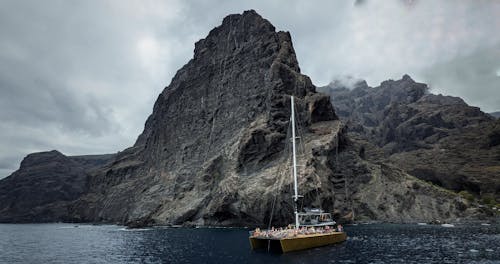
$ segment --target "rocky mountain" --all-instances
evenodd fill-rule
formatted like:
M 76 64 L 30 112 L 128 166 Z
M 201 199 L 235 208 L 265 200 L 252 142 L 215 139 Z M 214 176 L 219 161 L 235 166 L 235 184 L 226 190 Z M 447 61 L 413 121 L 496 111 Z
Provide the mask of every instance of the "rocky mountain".
M 427 221 L 437 219 L 479 218 L 491 216 L 490 212 L 461 196 L 414 177 L 389 163 L 366 158 L 374 148 L 367 148 L 362 141 L 350 136 L 344 123 L 337 116 L 327 95 L 317 92 L 309 77 L 301 74 L 289 32 L 276 31 L 270 22 L 251 10 L 224 18 L 222 24 L 210 31 L 207 37 L 195 43 L 194 57 L 179 70 L 170 83 L 159 96 L 141 134 L 133 146 L 111 157 L 109 162 L 97 163 L 84 158 L 68 159 L 58 154 L 54 167 L 32 178 L 31 188 L 55 198 L 34 205 L 27 203 L 14 210 L 12 206 L 2 209 L 2 221 L 20 221 L 18 215 L 37 208 L 29 217 L 38 220 L 39 213 L 54 210 L 54 202 L 63 201 L 61 212 L 45 218 L 52 221 L 69 219 L 73 221 L 126 223 L 131 226 L 158 224 L 260 226 L 267 224 L 272 214 L 274 224 L 288 224 L 292 216 L 291 191 L 292 179 L 288 176 L 290 97 L 295 96 L 297 116 L 301 130 L 299 183 L 304 205 L 320 206 L 344 220 L 376 220 L 400 222 Z M 65 187 L 45 186 L 71 178 L 75 178 L 73 196 L 65 198 L 56 195 Z M 0 182 L 1 188 L 22 181 L 22 171 L 30 171 L 34 165 L 26 164 L 19 171 Z M 23 197 L 30 201 L 30 188 L 0 196 L 0 204 Z M 64 176 L 51 173 L 59 167 L 68 172 Z M 39 166 L 55 163 L 51 158 Z M 90 167 L 82 169 L 82 163 Z
M 57 151 L 53 150 L 48 152 L 34 153 L 29 155 L 21 162 L 20 169 L 8 177 L 0 181 L 0 222 L 39 222 L 62 221 L 71 221 L 71 215 L 67 207 L 87 191 L 86 181 L 90 171 L 101 166 L 112 158 L 112 155 L 103 155 L 81 156 L 68 157 Z
M 469 106 L 460 98 L 429 93 L 428 85 L 414 81 L 407 74 L 400 80 L 383 81 L 378 87 L 371 88 L 362 80 L 349 89 L 338 82 L 319 89 L 331 95 L 331 101 L 341 119 L 349 120 L 351 133 L 370 142 L 381 150 L 383 158 L 396 166 L 421 179 L 454 191 L 466 191 L 480 197 L 498 196 L 500 192 L 500 144 L 499 146 L 500 122 L 476 107 Z
M 496 111 L 498 112 L 492 112 L 488 114 L 492 116 L 495 118 L 499 119 L 500 117 L 500 111 Z
M 300 72 L 289 34 L 285 32 L 276 32 L 274 26 L 253 11 L 237 15 L 231 15 L 225 18 L 222 25 L 212 30 L 207 37 L 196 43 L 193 59 L 180 70 L 158 98 L 142 133 L 133 147 L 120 154 L 115 162 L 90 179 L 91 193 L 83 197 L 77 207 L 83 220 L 123 221 L 128 222 L 136 220 L 178 224 L 189 222 L 206 225 L 217 224 L 237 225 L 259 223 L 267 216 L 274 193 L 275 179 L 282 164 L 281 160 L 285 145 L 289 116 L 289 106 L 290 94 L 297 97 L 299 118 L 309 127 L 315 123 L 328 122 L 334 125 L 339 123 L 327 96 L 316 94 L 309 78 Z M 311 134 L 311 138 L 320 139 Z

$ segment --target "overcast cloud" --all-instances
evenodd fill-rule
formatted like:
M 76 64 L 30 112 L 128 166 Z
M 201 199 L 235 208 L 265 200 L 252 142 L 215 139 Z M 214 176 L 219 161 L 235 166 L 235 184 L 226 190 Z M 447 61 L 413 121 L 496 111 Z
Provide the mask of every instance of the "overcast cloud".
M 385 1 L 296 1 L 284 0 L 232 1 L 228 0 L 172 1 L 147 0 L 125 1 L 72 1 L 60 0 L 34 1 L 0 0 L 0 179 L 17 169 L 22 158 L 32 152 L 57 149 L 68 155 L 113 153 L 132 145 L 140 132 L 158 94 L 167 86 L 177 70 L 191 58 L 195 41 L 202 38 L 228 14 L 254 9 L 281 30 L 290 31 L 302 71 L 311 77 L 315 85 L 324 85 L 335 79 L 347 75 L 365 79 L 372 87 L 389 78 L 398 79 L 407 72 L 416 80 L 429 83 L 434 92 L 463 97 L 467 102 L 488 112 L 500 110 L 500 1 L 405 1 L 401 0 Z

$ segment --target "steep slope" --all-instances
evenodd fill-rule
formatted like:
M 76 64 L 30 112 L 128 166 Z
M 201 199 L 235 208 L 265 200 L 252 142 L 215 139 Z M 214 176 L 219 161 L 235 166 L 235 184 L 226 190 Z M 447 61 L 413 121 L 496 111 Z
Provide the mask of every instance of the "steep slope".
M 379 87 L 371 88 L 364 82 L 358 82 L 352 90 L 335 84 L 320 88 L 331 95 L 331 100 L 342 119 L 349 120 L 352 133 L 356 134 L 380 147 L 385 155 L 392 163 L 419 178 L 455 191 L 466 191 L 483 196 L 499 195 L 500 183 L 498 165 L 500 161 L 500 147 L 498 143 L 499 123 L 476 107 L 469 106 L 461 98 L 430 94 L 427 85 L 415 82 L 406 74 L 401 80 L 383 82 Z
M 68 206 L 86 191 L 86 183 L 89 171 L 104 163 L 111 158 L 111 155 L 101 155 L 68 157 L 55 150 L 50 152 L 33 153 L 24 158 L 19 169 L 8 177 L 0 181 L 0 222 L 32 222 L 71 221 L 72 219 L 68 210 Z
M 441 209 L 421 207 L 418 202 L 397 203 L 407 200 L 404 195 L 393 196 L 394 191 L 386 189 L 387 183 L 371 189 L 375 175 L 381 181 L 392 182 L 391 188 L 404 188 L 405 182 L 417 180 L 396 169 L 389 169 L 360 159 L 354 143 L 350 144 L 344 135 L 344 126 L 338 119 L 327 96 L 315 93 L 315 88 L 308 77 L 301 74 L 288 32 L 276 32 L 272 25 L 253 11 L 248 11 L 240 15 L 230 15 L 204 39 L 196 43 L 193 59 L 177 72 L 171 83 L 160 95 L 142 133 L 133 147 L 119 154 L 115 162 L 91 178 L 91 191 L 75 207 L 75 214 L 87 221 L 110 221 L 127 222 L 132 225 L 153 224 L 244 225 L 258 225 L 267 221 L 276 196 L 276 214 L 273 218 L 279 223 L 288 223 L 292 209 L 289 188 L 291 181 L 285 169 L 286 137 L 289 115 L 289 95 L 297 96 L 297 113 L 303 124 L 305 146 L 300 161 L 303 166 L 300 175 L 301 190 L 305 196 L 305 204 L 321 205 L 328 210 L 337 209 L 336 216 L 345 216 L 361 207 L 360 215 L 368 219 L 379 219 L 399 221 L 411 221 L 409 217 L 402 217 L 397 214 L 403 210 L 411 217 L 428 210 L 423 219 L 452 218 L 461 215 L 470 215 L 475 212 L 464 212 L 467 207 L 459 197 L 451 197 L 443 192 L 422 188 L 408 192 L 417 192 Z M 387 211 L 376 209 L 378 201 L 372 197 L 384 197 L 387 206 L 398 210 Z M 337 153 L 352 157 L 343 163 L 337 163 Z
M 222 25 L 212 30 L 207 37 L 196 43 L 193 59 L 177 72 L 171 83 L 160 95 L 142 133 L 133 147 L 119 154 L 117 160 L 100 174 L 96 174 L 91 181 L 92 193 L 82 200 L 81 207 L 83 219 L 115 221 L 127 221 L 144 218 L 161 223 L 180 223 L 196 220 L 201 224 L 261 221 L 266 203 L 254 198 L 271 196 L 272 192 L 268 188 L 275 183 L 272 179 L 280 164 L 279 160 L 283 151 L 289 116 L 289 95 L 296 95 L 300 119 L 307 125 L 322 121 L 338 122 L 327 96 L 316 94 L 309 78 L 300 73 L 289 34 L 284 32 L 276 32 L 272 25 L 253 11 L 248 11 L 240 15 L 231 15 L 225 18 Z M 252 194 L 249 188 L 255 188 Z
M 289 33 L 276 31 L 273 26 L 254 11 L 247 11 L 242 14 L 228 16 L 203 39 L 196 43 L 193 58 L 177 72 L 170 84 L 159 96 L 141 134 L 133 146 L 111 157 L 109 163 L 88 157 L 75 157 L 60 163 L 67 171 L 78 170 L 52 179 L 47 171 L 31 183 L 34 189 L 50 196 L 58 193 L 59 188 L 46 188 L 47 184 L 75 174 L 81 175 L 75 183 L 85 183 L 85 191 L 73 191 L 77 197 L 53 198 L 54 202 L 64 201 L 63 210 L 49 218 L 61 220 L 126 223 L 132 226 L 153 224 L 218 225 L 262 225 L 268 222 L 274 204 L 273 224 L 288 224 L 292 217 L 291 178 L 288 170 L 290 97 L 295 96 L 301 141 L 299 183 L 304 205 L 319 206 L 346 220 L 356 219 L 407 222 L 487 216 L 485 212 L 459 196 L 421 181 L 397 168 L 376 160 L 365 159 L 379 150 L 367 146 L 362 140 L 348 135 L 344 123 L 339 120 L 327 95 L 317 93 L 310 79 L 300 72 Z M 41 204 L 31 219 L 41 216 L 40 210 L 55 210 L 51 200 Z M 16 194 L 10 193 L 0 199 L 0 203 L 17 199 Z M 11 206 L 3 210 L 6 215 L 14 212 Z M 13 183 L 22 179 L 16 176 L 10 178 Z M 26 213 L 25 207 L 20 206 L 19 214 Z M 0 181 L 0 186 L 8 186 L 7 181 Z M 22 166 L 24 171 L 34 166 Z

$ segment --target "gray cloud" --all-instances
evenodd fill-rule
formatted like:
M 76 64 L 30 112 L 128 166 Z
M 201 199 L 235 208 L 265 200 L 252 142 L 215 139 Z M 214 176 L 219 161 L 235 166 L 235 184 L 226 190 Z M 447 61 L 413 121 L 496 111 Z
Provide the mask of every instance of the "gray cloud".
M 157 96 L 181 66 L 191 59 L 195 41 L 206 36 L 210 29 L 220 24 L 225 15 L 253 8 L 280 29 L 290 31 L 302 70 L 318 85 L 323 85 L 338 77 L 349 76 L 366 79 L 371 86 L 389 78 L 399 78 L 406 72 L 419 81 L 428 82 L 439 92 L 463 97 L 467 102 L 480 106 L 486 111 L 500 110 L 498 84 L 500 69 L 498 57 L 500 18 L 500 1 L 383 1 L 314 1 L 237 1 L 217 0 L 181 1 L 139 0 L 125 1 L 74 1 L 51 0 L 47 1 L 0 1 L 0 148 L 0 177 L 5 176 L 17 168 L 22 157 L 31 152 L 56 149 L 66 154 L 83 154 L 115 152 L 131 145 L 140 132 Z
M 447 61 L 436 64 L 423 71 L 424 78 L 429 80 L 430 89 L 435 93 L 453 94 L 464 98 L 468 104 L 482 107 L 483 111 L 489 112 L 498 111 L 500 108 L 500 44 L 492 47 L 481 49 L 465 56 L 459 56 Z

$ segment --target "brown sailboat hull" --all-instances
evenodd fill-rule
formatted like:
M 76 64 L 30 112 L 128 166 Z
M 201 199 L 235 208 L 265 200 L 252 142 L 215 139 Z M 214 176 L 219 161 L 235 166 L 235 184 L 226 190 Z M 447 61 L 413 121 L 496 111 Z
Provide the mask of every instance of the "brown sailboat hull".
M 257 249 L 261 248 L 265 249 L 269 249 L 273 251 L 279 251 L 284 253 L 293 251 L 297 251 L 312 248 L 324 246 L 344 242 L 347 238 L 346 232 L 332 232 L 334 233 L 322 234 L 301 235 L 291 238 L 275 239 L 256 237 L 250 237 L 250 243 L 253 249 Z

